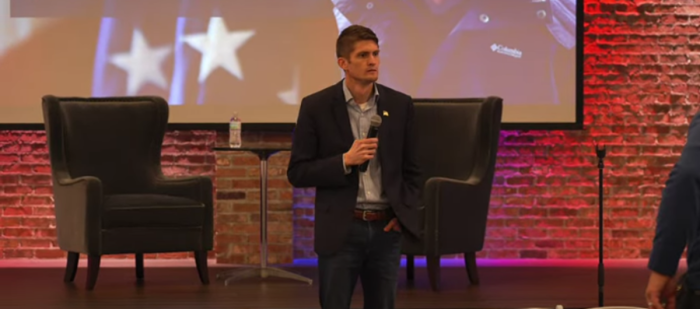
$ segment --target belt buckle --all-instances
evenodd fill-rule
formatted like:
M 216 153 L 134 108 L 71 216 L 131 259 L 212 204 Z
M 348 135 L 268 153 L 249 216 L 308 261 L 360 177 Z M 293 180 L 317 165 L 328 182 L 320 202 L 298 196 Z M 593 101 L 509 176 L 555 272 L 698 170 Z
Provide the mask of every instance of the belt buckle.
M 367 217 L 366 216 L 368 212 L 369 214 L 369 211 L 367 210 L 363 210 L 362 213 L 362 220 L 364 221 L 368 221 Z

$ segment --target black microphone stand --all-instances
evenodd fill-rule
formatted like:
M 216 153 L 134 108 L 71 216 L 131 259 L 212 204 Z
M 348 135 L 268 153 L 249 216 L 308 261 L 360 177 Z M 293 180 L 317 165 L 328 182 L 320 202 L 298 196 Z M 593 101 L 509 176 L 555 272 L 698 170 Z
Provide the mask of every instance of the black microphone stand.
M 604 254 L 603 229 L 604 222 L 603 217 L 603 177 L 604 159 L 606 155 L 606 147 L 599 148 L 596 143 L 596 153 L 598 158 L 599 180 L 599 254 L 598 277 L 598 299 L 599 307 L 604 307 L 604 293 L 603 289 L 604 285 L 604 269 L 603 258 Z

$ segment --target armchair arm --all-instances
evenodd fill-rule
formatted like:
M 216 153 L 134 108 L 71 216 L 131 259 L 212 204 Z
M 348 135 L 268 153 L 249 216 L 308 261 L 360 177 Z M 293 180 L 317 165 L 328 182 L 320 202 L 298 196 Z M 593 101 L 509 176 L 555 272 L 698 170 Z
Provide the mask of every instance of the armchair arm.
M 160 177 L 156 179 L 154 193 L 159 194 L 187 198 L 201 202 L 207 206 L 211 206 L 213 199 L 213 186 L 212 181 L 210 178 L 202 176 L 196 176 L 194 177 L 170 178 Z
M 156 179 L 154 193 L 159 194 L 188 198 L 199 202 L 203 204 L 205 213 L 203 225 L 204 229 L 203 242 L 205 248 L 213 248 L 214 227 L 213 182 L 209 177 L 199 176 L 194 177 L 170 178 L 160 177 Z
M 432 177 L 426 182 L 424 190 L 425 217 L 427 245 L 427 252 L 437 254 L 447 254 L 478 251 L 482 249 L 483 245 L 490 198 L 490 191 L 488 186 L 483 186 L 484 182 L 480 181 L 473 177 L 466 181 L 439 177 Z
M 58 246 L 66 251 L 90 254 L 99 254 L 101 250 L 100 233 L 102 218 L 102 183 L 98 178 L 89 176 L 71 178 L 67 175 L 60 175 L 54 178 L 54 200 Z

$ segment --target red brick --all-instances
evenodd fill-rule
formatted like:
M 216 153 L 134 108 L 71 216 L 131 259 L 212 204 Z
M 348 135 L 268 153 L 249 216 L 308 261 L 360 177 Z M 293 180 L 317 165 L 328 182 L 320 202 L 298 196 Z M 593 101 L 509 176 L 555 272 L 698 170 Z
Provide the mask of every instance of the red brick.
M 37 206 L 32 209 L 33 215 L 38 216 L 42 216 L 51 217 L 55 216 L 55 208 L 51 207 L 42 207 L 45 205 L 40 205 L 42 206 Z
M 46 238 L 55 239 L 56 237 L 56 229 L 54 228 L 48 228 L 42 229 L 40 228 L 36 230 L 35 236 L 38 238 Z
M 34 206 L 39 206 L 50 205 L 52 202 L 52 198 L 48 196 L 24 196 L 22 202 L 23 205 Z
M 42 175 L 36 174 L 34 175 L 22 175 L 21 178 L 20 182 L 21 184 L 32 185 L 40 185 L 51 184 L 51 176 L 47 175 Z
M 20 247 L 23 248 L 48 248 L 53 246 L 54 242 L 53 241 L 44 239 L 45 240 L 39 239 L 22 239 L 24 240 L 20 240 Z
M 4 213 L 7 214 L 8 208 L 15 208 L 13 207 L 8 207 L 11 206 L 17 206 L 21 205 L 21 197 L 17 196 L 0 196 L 0 206 L 4 206 Z M 32 213 L 31 212 L 30 210 L 27 214 L 28 214 Z
M 187 259 L 192 257 L 192 255 L 188 252 L 174 252 L 172 253 L 158 253 L 157 252 L 156 257 L 160 259 Z
M 258 213 L 259 215 L 260 209 L 260 204 L 258 203 L 250 203 L 241 201 L 233 204 L 233 210 L 234 212 L 253 213 Z
M 4 249 L 3 251 L 3 255 L 5 259 L 20 259 L 33 258 L 35 257 L 34 252 L 35 254 L 35 250 L 31 249 Z
M 22 225 L 26 227 L 37 228 L 47 228 L 51 227 L 55 225 L 55 218 L 49 217 L 24 217 L 22 223 Z
M 9 217 L 0 217 L 0 227 L 6 228 L 15 227 L 21 227 L 22 225 L 22 218 L 20 217 L 11 217 L 7 216 Z
M 27 228 L 3 228 L 2 231 L 2 237 L 13 238 L 30 238 L 35 236 L 35 233 L 33 229 Z
M 33 172 L 32 169 L 32 165 L 26 164 L 14 164 L 12 165 L 1 165 L 0 168 L 1 169 L 3 173 L 12 174 L 30 174 Z M 27 184 L 26 182 L 23 184 Z
M 255 189 L 259 190 L 260 186 L 260 181 L 257 179 L 233 179 L 232 181 L 234 189 L 235 188 L 242 188 Z
M 245 192 L 237 191 L 231 191 L 227 192 L 217 192 L 215 197 L 219 200 L 236 200 L 245 199 L 246 195 Z
M 234 156 L 232 161 L 232 165 L 237 166 L 259 166 L 260 164 L 259 160 L 257 156 L 251 155 L 237 155 L 239 156 Z
M 12 185 L 14 186 L 5 186 L 3 190 L 6 195 L 25 195 L 33 192 L 34 191 L 31 187 L 25 186 L 16 186 Z
M 18 248 L 20 243 L 18 239 L 4 238 L 0 238 L 0 249 L 7 249 Z
M 218 214 L 217 218 L 216 220 L 222 224 L 228 224 L 245 223 L 252 222 L 251 218 L 251 214 L 245 213 L 232 213 L 230 214 Z
M 61 250 L 57 248 L 53 249 L 38 249 L 34 251 L 35 253 L 35 257 L 38 259 L 54 259 L 65 258 L 67 254 L 66 253 L 66 252 Z
M 13 185 L 19 182 L 19 176 L 17 175 L 0 175 L 0 185 Z
M 520 258 L 529 259 L 535 258 L 536 259 L 543 259 L 547 258 L 547 251 L 545 250 L 524 250 L 520 251 Z
M 239 167 L 235 167 L 233 168 L 219 168 L 216 170 L 217 176 L 222 178 L 229 177 L 244 177 L 248 175 L 248 170 L 245 168 Z

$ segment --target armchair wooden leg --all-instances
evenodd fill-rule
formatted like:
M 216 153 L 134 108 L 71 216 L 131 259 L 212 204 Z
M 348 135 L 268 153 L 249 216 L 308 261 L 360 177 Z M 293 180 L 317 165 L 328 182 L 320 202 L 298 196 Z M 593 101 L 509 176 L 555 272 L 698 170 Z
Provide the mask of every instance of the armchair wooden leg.
M 67 257 L 67 261 L 65 273 L 64 278 L 64 282 L 73 282 L 77 271 L 79 260 L 80 254 L 76 252 L 68 252 Z
M 194 254 L 197 269 L 199 277 L 201 281 L 204 285 L 209 285 L 209 275 L 208 268 L 207 251 L 195 251 Z
M 135 264 L 136 276 L 137 280 L 141 281 L 144 277 L 144 255 L 141 253 L 136 253 L 135 256 Z
M 407 255 L 406 258 L 406 268 L 407 280 L 409 281 L 413 281 L 414 279 L 414 256 L 412 255 Z
M 440 291 L 440 283 L 441 279 L 440 272 L 440 255 L 436 256 L 426 256 L 427 264 L 427 268 L 430 282 L 432 290 L 436 292 Z
M 476 257 L 476 256 L 475 252 L 466 252 L 468 253 L 464 253 L 464 259 L 468 277 L 470 282 L 475 285 L 479 285 L 479 278 L 477 270 Z
M 100 267 L 101 255 L 88 255 L 88 265 L 86 285 L 86 290 L 93 290 L 96 283 Z

